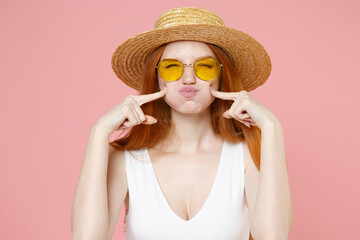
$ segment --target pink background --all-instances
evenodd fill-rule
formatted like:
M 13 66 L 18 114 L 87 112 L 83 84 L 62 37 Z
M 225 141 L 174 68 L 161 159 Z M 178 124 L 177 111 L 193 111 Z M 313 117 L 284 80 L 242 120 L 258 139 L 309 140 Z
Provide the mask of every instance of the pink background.
M 228 26 L 241 30 L 251 35 L 265 47 L 272 59 L 273 71 L 267 83 L 250 93 L 272 111 L 279 119 L 284 129 L 287 161 L 291 187 L 294 218 L 290 239 L 359 239 L 357 223 L 360 211 L 359 165 L 360 79 L 359 57 L 360 53 L 359 1 L 352 0 L 338 1 L 329 0 L 283 1 L 181 1 L 181 5 L 175 1 L 113 1 L 73 0 L 51 1 L 47 0 L 19 1 L 2 0 L 0 4 L 1 43 L 0 48 L 1 156 L 0 181 L 2 193 L 0 199 L 0 239 L 71 239 L 70 218 L 73 198 L 90 130 L 94 123 L 127 95 L 136 93 L 123 84 L 112 71 L 110 63 L 112 53 L 118 45 L 133 35 L 151 29 L 157 17 L 163 12 L 173 7 L 192 6 L 203 7 L 216 12 Z M 119 218 L 117 230 L 113 239 L 124 239 L 123 209 Z

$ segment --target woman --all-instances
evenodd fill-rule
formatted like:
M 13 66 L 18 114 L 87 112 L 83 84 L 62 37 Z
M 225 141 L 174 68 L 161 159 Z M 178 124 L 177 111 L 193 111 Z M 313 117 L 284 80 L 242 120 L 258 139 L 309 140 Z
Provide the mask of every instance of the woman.
M 142 33 L 119 46 L 113 55 L 112 65 L 116 75 L 128 85 L 140 91 L 140 95 L 127 97 L 99 120 L 92 129 L 74 201 L 72 216 L 73 239 L 112 239 L 121 207 L 125 200 L 126 210 L 127 239 L 287 239 L 292 223 L 292 210 L 289 185 L 286 166 L 282 128 L 280 122 L 271 112 L 248 93 L 265 82 L 270 73 L 271 66 L 270 59 L 261 45 L 245 33 L 226 27 L 217 15 L 205 9 L 187 7 L 168 10 L 158 18 L 154 30 Z M 108 144 L 109 136 L 117 129 L 129 130 L 125 136 Z

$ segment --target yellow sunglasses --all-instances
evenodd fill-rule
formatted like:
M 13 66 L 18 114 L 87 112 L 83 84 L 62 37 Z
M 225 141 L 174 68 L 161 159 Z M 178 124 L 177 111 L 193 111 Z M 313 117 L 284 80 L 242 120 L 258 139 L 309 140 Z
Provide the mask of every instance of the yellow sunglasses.
M 218 76 L 220 72 L 222 65 L 218 60 L 212 57 L 205 57 L 200 59 L 199 59 L 193 64 L 184 64 L 178 60 L 174 58 L 169 58 L 163 59 L 158 63 L 156 67 L 160 76 L 166 81 L 175 81 L 179 79 L 182 75 L 184 71 L 184 66 L 188 65 L 189 66 L 193 65 L 195 73 L 197 77 L 205 81 L 211 80 Z

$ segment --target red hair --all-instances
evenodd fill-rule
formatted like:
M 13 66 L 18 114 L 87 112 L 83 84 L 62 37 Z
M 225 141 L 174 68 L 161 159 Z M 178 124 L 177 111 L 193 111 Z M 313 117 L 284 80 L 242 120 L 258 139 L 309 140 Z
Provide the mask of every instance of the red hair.
M 150 115 L 157 119 L 157 123 L 152 125 L 139 124 L 131 129 L 125 136 L 120 139 L 114 140 L 108 144 L 120 150 L 126 150 L 146 148 L 154 146 L 156 143 L 167 135 L 172 123 L 171 118 L 171 112 L 169 107 L 163 98 L 142 105 L 141 108 L 146 115 Z M 211 106 L 211 121 L 214 132 L 220 135 L 225 140 L 229 142 L 237 142 L 246 141 L 255 164 L 260 172 L 260 154 L 261 132 L 259 128 L 255 126 L 248 127 L 234 119 L 227 119 L 221 115 L 231 107 L 232 101 L 215 98 Z M 214 53 L 219 60 L 223 64 L 222 71 L 222 75 L 220 81 L 219 91 L 230 92 L 238 92 L 244 89 L 240 75 L 234 66 L 228 54 L 218 46 L 212 44 L 206 43 Z M 147 60 L 143 73 L 142 79 L 143 83 L 139 94 L 148 94 L 160 91 L 155 67 L 162 55 L 166 45 L 166 43 L 154 50 Z M 250 240 L 253 238 L 250 233 Z

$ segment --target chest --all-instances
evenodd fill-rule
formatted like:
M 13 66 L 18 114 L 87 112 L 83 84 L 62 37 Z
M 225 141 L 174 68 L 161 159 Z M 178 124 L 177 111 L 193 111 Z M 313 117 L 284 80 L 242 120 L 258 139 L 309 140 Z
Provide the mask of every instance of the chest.
M 199 212 L 206 201 L 213 186 L 219 168 L 221 155 L 222 154 L 221 147 L 207 152 L 192 154 L 159 154 L 154 151 L 149 150 L 149 153 L 156 179 L 169 206 L 175 214 L 186 221 L 194 217 Z M 125 201 L 127 209 L 128 209 L 129 204 L 127 195 Z
M 199 234 L 199 239 L 248 239 L 249 218 L 247 210 L 244 206 L 244 183 L 242 151 L 242 144 L 225 144 L 222 150 L 218 149 L 208 153 L 192 155 L 162 155 L 153 150 L 134 152 L 127 155 L 128 177 L 130 199 L 130 211 L 126 223 L 129 231 L 144 233 L 139 239 L 143 239 L 155 232 L 165 233 L 163 239 L 169 239 L 168 234 L 173 234 L 181 239 L 189 239 L 189 234 L 194 235 L 194 231 Z M 189 226 L 185 228 L 179 228 L 179 224 Z M 143 160 L 147 163 L 138 162 L 139 159 Z M 151 166 L 148 161 L 150 157 Z M 147 226 L 146 231 L 143 226 Z M 203 231 L 204 227 L 208 230 Z M 159 225 L 163 227 L 160 230 Z
M 164 195 L 169 205 L 176 214 L 183 219 L 188 220 L 195 216 L 200 210 L 209 195 L 215 179 L 219 165 L 220 156 L 220 152 L 215 152 L 211 154 L 198 154 L 190 156 L 172 156 L 157 159 L 153 162 L 153 166 L 156 177 Z

